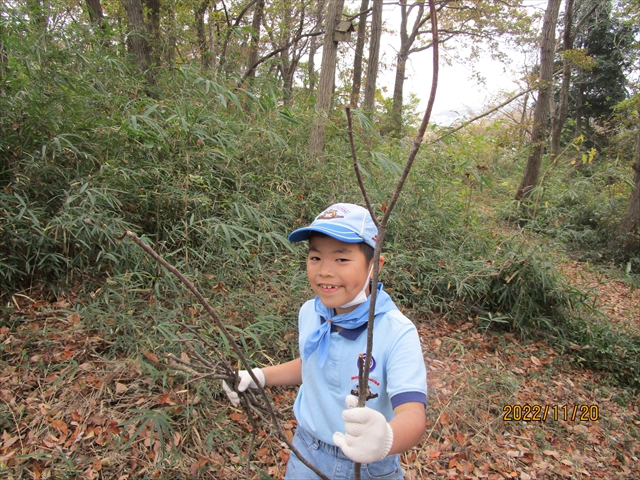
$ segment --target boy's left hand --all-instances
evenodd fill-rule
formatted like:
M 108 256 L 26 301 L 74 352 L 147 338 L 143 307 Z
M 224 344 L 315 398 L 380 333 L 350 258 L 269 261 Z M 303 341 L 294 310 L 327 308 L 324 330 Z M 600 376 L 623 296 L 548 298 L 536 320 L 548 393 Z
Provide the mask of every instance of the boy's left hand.
M 354 462 L 367 464 L 383 459 L 391 449 L 393 442 L 393 430 L 381 413 L 368 407 L 357 408 L 357 398 L 349 394 L 346 398 L 347 410 L 342 411 L 342 416 L 345 421 L 345 428 L 346 434 L 339 432 L 334 433 L 333 440 L 336 445 L 341 448 L 344 454 Z

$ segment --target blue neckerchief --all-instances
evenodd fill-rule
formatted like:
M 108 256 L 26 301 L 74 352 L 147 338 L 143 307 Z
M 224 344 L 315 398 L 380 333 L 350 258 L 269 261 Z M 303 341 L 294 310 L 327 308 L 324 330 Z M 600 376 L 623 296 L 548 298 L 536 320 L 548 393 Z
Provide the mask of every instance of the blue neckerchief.
M 355 329 L 367 323 L 371 296 L 369 295 L 366 301 L 360 304 L 353 311 L 337 315 L 334 315 L 334 309 L 325 306 L 317 296 L 315 299 L 315 310 L 318 315 L 327 321 L 320 324 L 316 330 L 310 334 L 305 343 L 304 348 L 304 357 L 308 359 L 311 354 L 318 349 L 318 364 L 322 367 L 326 361 L 328 354 L 330 339 L 331 326 L 334 325 L 346 329 Z M 375 313 L 377 315 L 397 308 L 387 293 L 382 290 L 383 284 L 379 282 Z

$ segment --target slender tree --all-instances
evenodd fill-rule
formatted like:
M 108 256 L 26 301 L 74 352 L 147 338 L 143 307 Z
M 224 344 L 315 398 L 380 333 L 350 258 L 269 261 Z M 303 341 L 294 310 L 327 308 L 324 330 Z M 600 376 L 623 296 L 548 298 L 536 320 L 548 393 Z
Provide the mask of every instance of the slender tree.
M 309 10 L 314 8 L 310 1 L 294 2 L 287 0 L 281 3 L 271 5 L 265 12 L 264 21 L 266 34 L 269 41 L 264 41 L 265 48 L 270 41 L 272 51 L 253 62 L 254 69 L 260 64 L 271 58 L 277 59 L 271 63 L 271 68 L 278 71 L 282 81 L 283 101 L 286 106 L 291 106 L 293 102 L 293 93 L 294 79 L 301 59 L 308 52 L 310 40 L 323 32 L 315 32 L 316 26 L 313 21 L 313 16 L 309 18 Z
M 633 182 L 634 186 L 632 189 L 627 209 L 620 226 L 620 231 L 623 241 L 625 250 L 630 253 L 640 249 L 640 130 L 637 130 L 636 137 L 635 150 L 634 152 L 635 162 L 633 166 L 634 172 L 634 178 Z
M 161 51 L 161 41 L 160 20 L 161 16 L 160 7 L 160 0 L 143 0 L 144 10 L 146 18 L 146 24 L 148 32 L 150 61 L 152 65 L 158 66 L 161 61 L 160 53 Z
M 324 34 L 324 31 L 305 31 L 308 26 L 306 20 L 304 9 L 299 12 L 297 30 L 283 29 L 278 29 L 278 34 L 276 34 L 269 28 L 266 29 L 274 49 L 258 58 L 256 61 L 243 76 L 242 81 L 249 77 L 249 73 L 268 60 L 275 57 L 279 57 L 280 63 L 272 64 L 270 68 L 270 75 L 275 68 L 279 69 L 281 74 L 286 78 L 289 85 L 293 85 L 293 77 L 297 69 L 297 65 L 302 57 L 308 50 L 309 40 Z M 281 52 L 287 52 L 283 57 Z M 286 62 L 285 66 L 282 65 Z
M 309 92 L 314 92 L 317 79 L 317 75 L 315 71 L 315 56 L 319 46 L 318 38 L 314 36 L 310 39 L 308 68 L 309 88 Z M 315 18 L 315 25 L 317 29 L 323 22 L 326 3 L 325 0 L 321 0 L 316 3 Z
M 531 20 L 522 7 L 522 0 L 503 0 L 498 2 L 489 0 L 439 0 L 437 10 L 441 24 L 439 41 L 443 49 L 448 49 L 449 55 L 458 55 L 458 48 L 467 47 L 470 53 L 468 60 L 470 64 L 479 55 L 480 45 L 485 44 L 493 54 L 499 54 L 498 38 L 507 36 L 527 39 Z M 403 97 L 407 63 L 410 56 L 431 48 L 429 20 L 429 14 L 425 11 L 423 2 L 408 3 L 407 0 L 400 0 L 400 29 L 399 33 L 400 43 L 396 59 L 396 70 L 393 91 L 393 101 L 389 124 L 382 131 L 397 135 L 402 135 Z
M 129 27 L 128 45 L 135 58 L 136 64 L 141 72 L 145 73 L 147 85 L 154 86 L 154 78 L 150 71 L 151 60 L 150 53 L 150 49 L 147 37 L 148 32 L 143 15 L 143 8 L 141 0 L 125 0 L 125 5 Z
M 255 69 L 253 67 L 258 58 L 260 35 L 260 31 L 263 19 L 265 4 L 265 0 L 258 0 L 255 6 L 251 27 L 251 38 L 249 54 L 247 62 L 247 70 L 251 69 L 248 76 L 255 76 Z
M 215 69 L 216 51 L 216 35 L 215 20 L 213 15 L 209 15 L 209 19 L 207 23 L 209 35 L 209 61 L 208 68 L 213 71 Z
M 330 107 L 334 88 L 337 53 L 338 42 L 334 40 L 334 31 L 341 18 L 342 12 L 344 5 L 344 0 L 330 0 L 325 30 L 320 80 L 318 90 L 315 108 L 314 122 L 311 129 L 309 141 L 309 154 L 313 157 L 318 157 L 322 152 L 324 145 L 326 129 L 326 125 L 330 111 Z
M 106 25 L 103 11 L 102 7 L 101 0 L 86 0 L 86 4 L 91 24 L 99 28 L 104 31 L 106 31 Z
M 370 41 L 369 50 L 369 58 L 367 66 L 367 70 L 365 88 L 365 94 L 363 106 L 364 110 L 371 113 L 374 111 L 375 103 L 375 95 L 378 71 L 380 44 L 382 29 L 382 16 L 383 0 L 373 0 L 373 4 Z
M 590 10 L 587 11 L 574 26 L 574 18 L 581 9 L 582 1 L 567 0 L 565 6 L 563 41 L 563 63 L 562 80 L 558 96 L 558 106 L 552 117 L 551 158 L 556 159 L 559 154 L 561 141 L 561 135 L 565 124 L 569 109 L 569 104 L 572 73 L 572 69 L 577 67 L 586 71 L 591 70 L 592 58 L 585 55 L 583 50 L 573 50 L 575 41 L 576 32 L 578 32 L 584 27 L 585 23 L 597 9 L 599 3 L 594 2 Z M 580 93 L 577 98 L 582 99 L 582 95 Z
M 540 67 L 538 97 L 534 111 L 531 141 L 531 152 L 528 158 L 523 177 L 515 196 L 516 200 L 521 200 L 530 195 L 531 190 L 537 185 L 545 141 L 545 127 L 547 120 L 553 72 L 555 48 L 555 31 L 561 0 L 548 0 L 543 23 L 540 53 Z
M 8 64 L 8 52 L 3 39 L 5 30 L 3 25 L 4 24 L 0 23 L 0 80 L 3 80 L 7 72 Z M 3 85 L 4 84 L 0 83 L 0 92 L 2 92 Z
M 293 97 L 293 81 L 299 58 L 295 53 L 294 45 L 289 45 L 289 33 L 295 30 L 299 34 L 304 24 L 304 10 L 301 11 L 300 20 L 300 29 L 294 29 L 294 7 L 293 2 L 286 2 L 285 8 L 283 14 L 282 24 L 286 40 L 286 46 L 282 48 L 279 56 L 280 60 L 278 66 L 283 82 L 283 103 L 289 107 L 292 105 Z
M 241 65 L 245 64 L 244 60 L 231 62 L 227 54 L 229 49 L 235 46 L 241 48 L 236 48 L 236 52 L 241 49 L 243 57 L 247 51 L 244 37 L 239 37 L 243 39 L 241 45 L 234 45 L 232 41 L 236 35 L 233 34 L 238 32 L 240 27 L 246 25 L 245 18 L 254 6 L 260 0 L 250 0 L 236 15 L 234 11 L 228 11 L 224 1 L 222 4 L 224 11 L 225 26 L 224 31 L 222 45 L 220 51 L 218 66 L 219 72 L 233 73 L 242 68 Z
M 194 12 L 196 27 L 198 49 L 200 56 L 200 62 L 203 68 L 208 68 L 211 66 L 212 56 L 212 52 L 209 48 L 209 43 L 207 39 L 207 32 L 205 26 L 205 17 L 210 4 L 210 0 L 202 0 L 198 5 Z
M 570 50 L 573 48 L 573 35 L 572 31 L 573 25 L 573 10 L 574 0 L 566 0 L 564 18 L 563 48 L 564 52 L 563 59 L 563 68 L 562 81 L 559 94 L 559 98 L 557 110 L 552 121 L 552 126 L 551 149 L 550 153 L 552 161 L 556 158 L 559 152 L 560 146 L 561 133 L 564 126 L 567 114 L 567 107 L 570 83 L 571 75 L 571 61 L 569 55 Z
M 524 145 L 525 140 L 527 131 L 526 126 L 527 117 L 528 111 L 527 109 L 528 105 L 529 93 L 527 93 L 523 100 L 522 106 L 522 110 L 519 125 L 520 123 L 520 128 L 519 143 L 520 147 Z
M 369 4 L 369 0 L 362 0 L 358 17 L 358 24 L 356 45 L 354 55 L 353 79 L 350 103 L 353 108 L 357 108 L 359 101 L 360 92 L 362 77 L 362 71 L 363 55 L 366 36 L 366 28 Z
M 402 126 L 403 95 L 407 61 L 411 53 L 411 49 L 423 26 L 429 19 L 425 14 L 424 3 L 420 3 L 408 5 L 407 0 L 400 0 L 400 9 L 401 19 L 399 36 L 400 38 L 400 47 L 397 54 L 396 61 L 396 68 L 393 92 L 393 101 L 389 128 L 387 132 L 398 136 L 401 134 Z M 409 15 L 415 7 L 417 10 L 416 16 L 410 31 L 408 31 Z

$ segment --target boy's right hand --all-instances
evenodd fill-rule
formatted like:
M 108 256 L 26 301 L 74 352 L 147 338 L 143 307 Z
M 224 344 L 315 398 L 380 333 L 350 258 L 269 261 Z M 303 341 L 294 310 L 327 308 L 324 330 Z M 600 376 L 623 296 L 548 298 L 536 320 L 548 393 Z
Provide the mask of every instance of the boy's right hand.
M 251 377 L 247 370 L 240 370 L 238 373 L 239 380 L 237 388 L 238 392 L 243 392 L 248 388 L 257 389 L 258 387 Z M 224 380 L 222 386 L 223 390 L 234 407 L 236 407 L 240 404 L 238 393 L 230 388 Z M 265 375 L 260 368 L 255 368 L 251 370 L 261 386 L 259 387 L 264 387 L 266 383 Z

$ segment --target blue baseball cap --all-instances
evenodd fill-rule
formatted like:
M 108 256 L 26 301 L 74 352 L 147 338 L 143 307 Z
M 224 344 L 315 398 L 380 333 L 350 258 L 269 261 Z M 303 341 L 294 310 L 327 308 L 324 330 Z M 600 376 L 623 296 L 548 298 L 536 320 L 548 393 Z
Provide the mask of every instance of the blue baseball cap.
M 375 249 L 378 230 L 367 209 L 354 204 L 344 203 L 337 203 L 327 208 L 317 216 L 310 226 L 296 230 L 290 234 L 288 238 L 292 242 L 297 242 L 304 241 L 309 239 L 310 232 L 319 232 L 341 241 L 348 243 L 358 243 L 363 242 Z

